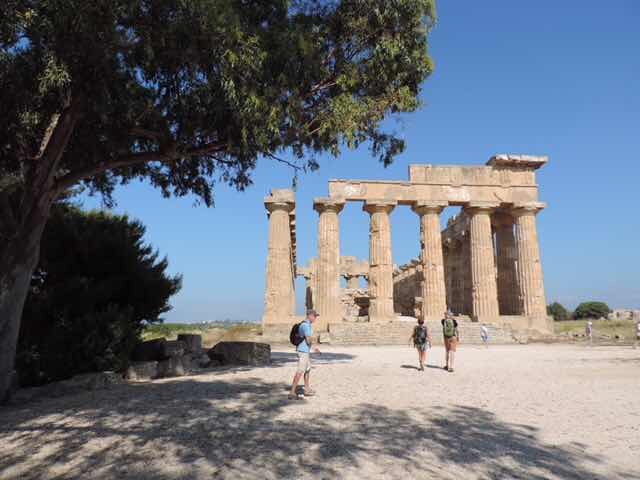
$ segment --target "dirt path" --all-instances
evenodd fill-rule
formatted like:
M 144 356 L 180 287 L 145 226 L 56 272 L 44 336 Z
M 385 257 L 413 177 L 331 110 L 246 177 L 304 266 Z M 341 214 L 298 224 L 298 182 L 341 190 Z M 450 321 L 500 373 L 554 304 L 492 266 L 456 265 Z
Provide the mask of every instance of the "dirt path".
M 407 347 L 326 348 L 326 354 L 315 358 L 314 381 L 319 395 L 302 402 L 286 401 L 286 388 L 293 371 L 293 353 L 274 352 L 274 365 L 267 368 L 241 368 L 211 371 L 195 376 L 120 386 L 107 390 L 0 409 L 0 479 L 125 478 L 137 479 L 218 478 L 407 478 L 640 479 L 640 351 L 626 347 L 531 346 L 461 347 L 455 374 L 435 368 L 443 358 L 442 348 L 434 348 L 425 373 L 415 370 L 415 353 Z

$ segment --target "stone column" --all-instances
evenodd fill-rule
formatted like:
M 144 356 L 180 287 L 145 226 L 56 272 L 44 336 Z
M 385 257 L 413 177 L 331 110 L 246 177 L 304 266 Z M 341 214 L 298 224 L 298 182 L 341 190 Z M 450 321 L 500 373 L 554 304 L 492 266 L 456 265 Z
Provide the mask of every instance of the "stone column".
M 465 231 L 461 238 L 460 274 L 461 288 L 462 298 L 461 302 L 462 308 L 462 313 L 471 317 L 473 316 L 473 297 L 471 251 L 470 231 Z
M 450 239 L 442 238 L 443 248 L 443 253 L 444 273 L 445 279 L 446 301 L 447 309 L 453 310 L 453 297 L 452 299 L 453 285 L 452 266 L 451 243 Z
M 494 253 L 490 214 L 499 204 L 485 203 L 471 203 L 465 210 L 470 216 L 470 247 L 471 269 L 472 305 L 473 321 L 488 321 L 495 320 L 499 315 L 496 275 L 494 260 Z
M 342 312 L 340 274 L 340 247 L 339 212 L 344 208 L 344 201 L 328 198 L 315 198 L 314 203 L 314 208 L 319 214 L 318 257 L 316 271 L 316 290 L 314 294 L 314 307 L 320 315 L 316 327 L 318 331 L 326 331 L 330 323 L 342 321 Z
M 391 320 L 395 317 L 393 305 L 393 268 L 392 251 L 391 228 L 389 215 L 398 203 L 394 201 L 378 200 L 366 202 L 363 209 L 370 214 L 370 250 L 369 293 L 370 298 L 369 315 L 370 321 L 378 321 Z
M 505 215 L 501 215 L 496 220 L 496 244 L 497 266 L 498 296 L 500 315 L 516 315 L 520 314 L 519 299 L 518 282 L 516 266 L 517 254 L 515 246 L 514 226 L 512 217 Z
M 420 217 L 421 245 L 421 254 L 423 278 L 421 295 L 422 299 L 422 317 L 425 321 L 430 319 L 435 320 L 442 318 L 447 308 L 446 303 L 446 294 L 441 233 L 440 214 L 447 205 L 446 203 L 419 201 L 414 204 L 412 208 Z
M 515 219 L 515 234 L 518 264 L 517 265 L 518 281 L 520 296 L 521 314 L 527 316 L 546 317 L 546 305 L 543 276 L 540 255 L 536 222 L 536 214 L 547 205 L 537 202 L 528 204 L 516 205 L 512 213 Z
M 265 198 L 265 206 L 269 212 L 269 243 L 267 265 L 267 273 L 265 295 L 265 310 L 263 318 L 263 324 L 283 323 L 289 323 L 295 312 L 294 268 L 291 237 L 290 214 L 295 209 L 295 197 L 293 192 L 285 190 L 276 190 L 273 195 Z

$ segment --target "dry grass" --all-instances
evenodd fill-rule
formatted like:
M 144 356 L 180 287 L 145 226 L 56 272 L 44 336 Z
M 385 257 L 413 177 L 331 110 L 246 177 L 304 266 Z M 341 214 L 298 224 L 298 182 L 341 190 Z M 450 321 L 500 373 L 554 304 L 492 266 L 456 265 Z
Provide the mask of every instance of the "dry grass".
M 142 335 L 143 340 L 151 340 L 157 338 L 165 338 L 169 340 L 175 340 L 178 334 L 187 333 L 198 334 L 202 335 L 204 347 L 211 347 L 221 341 L 255 341 L 261 333 L 262 329 L 261 325 L 244 323 L 240 324 L 214 324 L 214 326 L 207 324 L 188 324 L 166 323 L 165 324 L 153 325 L 146 328 Z
M 594 339 L 606 334 L 613 339 L 617 334 L 627 340 L 635 339 L 635 322 L 628 320 L 592 320 L 593 324 Z M 584 334 L 587 320 L 571 320 L 565 321 L 555 322 L 554 329 L 556 334 L 562 334 L 567 333 L 572 334 L 576 333 L 580 334 Z

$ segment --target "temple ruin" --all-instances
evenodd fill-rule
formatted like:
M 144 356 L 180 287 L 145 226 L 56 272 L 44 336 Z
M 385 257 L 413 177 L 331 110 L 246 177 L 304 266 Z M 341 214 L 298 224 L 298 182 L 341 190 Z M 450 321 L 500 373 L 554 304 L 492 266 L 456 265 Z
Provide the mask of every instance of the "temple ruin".
M 546 205 L 539 200 L 535 171 L 547 163 L 547 157 L 520 155 L 496 155 L 483 166 L 409 165 L 409 181 L 330 180 L 328 198 L 315 198 L 313 206 L 319 216 L 318 255 L 305 266 L 298 266 L 296 261 L 295 196 L 291 190 L 275 190 L 264 201 L 269 214 L 269 243 L 263 327 L 290 326 L 296 319 L 295 280 L 298 275 L 306 278 L 306 306 L 315 308 L 321 315 L 317 327 L 322 332 L 338 331 L 345 322 L 357 322 L 374 326 L 379 332 L 406 317 L 420 317 L 429 322 L 438 321 L 448 308 L 463 322 L 477 322 L 524 331 L 550 332 L 551 326 L 547 314 L 536 222 L 536 216 Z M 340 213 L 346 202 L 362 202 L 364 212 L 370 215 L 369 261 L 340 255 Z M 399 206 L 409 206 L 420 218 L 420 256 L 400 268 L 394 265 L 391 236 L 391 213 Z M 446 207 L 462 207 L 459 214 L 451 218 L 442 231 L 440 216 Z M 360 286 L 360 278 L 367 279 L 367 289 Z M 347 280 L 346 288 L 341 288 L 341 277 Z

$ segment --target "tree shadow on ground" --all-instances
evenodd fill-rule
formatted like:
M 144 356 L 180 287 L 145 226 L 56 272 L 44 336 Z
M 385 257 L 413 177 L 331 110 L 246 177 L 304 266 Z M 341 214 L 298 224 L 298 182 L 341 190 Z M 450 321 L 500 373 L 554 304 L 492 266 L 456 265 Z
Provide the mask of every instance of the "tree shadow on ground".
M 587 465 L 598 466 L 599 460 L 585 453 L 585 446 L 578 444 L 555 446 L 541 442 L 534 427 L 504 422 L 488 411 L 479 408 L 453 405 L 434 408 L 396 409 L 364 403 L 336 412 L 326 413 L 321 406 L 328 400 L 319 397 L 307 402 L 288 402 L 282 392 L 286 384 L 265 382 L 257 378 L 229 381 L 186 379 L 123 385 L 111 390 L 84 394 L 18 408 L 11 407 L 0 412 L 0 478 L 96 478 L 168 479 L 187 478 L 360 478 L 382 476 L 389 478 L 472 478 L 581 479 L 601 477 Z M 616 472 L 607 470 L 607 478 L 640 478 L 637 472 Z

